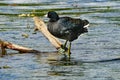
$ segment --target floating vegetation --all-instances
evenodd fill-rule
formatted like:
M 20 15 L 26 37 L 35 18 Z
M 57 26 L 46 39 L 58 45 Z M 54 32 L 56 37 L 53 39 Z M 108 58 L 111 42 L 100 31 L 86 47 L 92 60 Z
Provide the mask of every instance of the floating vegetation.
M 110 8 L 110 6 L 107 6 L 108 11 Z
M 10 66 L 6 65 L 4 66 L 0 66 L 0 69 L 7 69 L 12 68 Z
M 32 14 L 20 14 L 17 16 L 22 17 L 34 17 L 36 15 Z
M 5 29 L 0 29 L 0 33 L 2 31 L 8 31 Z
M 23 32 L 22 37 L 27 38 L 29 37 L 29 34 L 25 33 L 24 34 Z

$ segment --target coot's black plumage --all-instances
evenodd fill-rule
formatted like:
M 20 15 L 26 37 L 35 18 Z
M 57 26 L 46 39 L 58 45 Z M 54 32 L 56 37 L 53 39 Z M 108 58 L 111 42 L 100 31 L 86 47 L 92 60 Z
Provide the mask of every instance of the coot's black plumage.
M 86 20 L 79 19 L 75 19 L 68 17 L 59 17 L 57 13 L 53 11 L 49 11 L 51 12 L 48 12 L 47 17 L 50 18 L 50 19 L 47 26 L 50 33 L 56 37 L 63 39 L 65 39 L 67 43 L 68 40 L 70 43 L 70 45 L 68 49 L 69 49 L 68 52 L 69 50 L 68 54 L 70 55 L 71 42 L 76 39 L 77 39 L 80 34 L 88 32 L 87 26 L 88 27 L 89 26 L 89 22 Z M 65 45 L 66 47 L 66 42 Z

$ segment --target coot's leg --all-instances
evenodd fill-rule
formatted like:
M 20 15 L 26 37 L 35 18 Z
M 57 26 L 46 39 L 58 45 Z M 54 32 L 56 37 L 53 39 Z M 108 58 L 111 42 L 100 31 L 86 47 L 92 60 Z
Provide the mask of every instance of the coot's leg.
M 63 46 L 63 48 L 67 48 L 66 47 L 68 40 L 66 40 Z
M 71 43 L 70 41 L 68 48 L 68 57 L 70 60 L 71 50 Z

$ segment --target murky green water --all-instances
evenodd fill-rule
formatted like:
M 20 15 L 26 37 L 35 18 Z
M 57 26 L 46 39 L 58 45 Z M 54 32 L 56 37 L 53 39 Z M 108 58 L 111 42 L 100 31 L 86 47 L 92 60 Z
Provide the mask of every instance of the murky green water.
M 6 56 L 7 57 L 0 58 L 0 80 L 120 80 L 120 60 L 111 60 L 111 59 L 120 57 L 120 1 L 118 0 L 0 0 L 0 39 L 1 39 L 21 45 L 28 47 L 29 47 L 42 51 L 46 51 L 50 53 L 40 53 L 40 55 L 30 54 L 19 54 L 15 51 L 7 50 L 10 55 Z M 26 14 L 34 14 L 38 16 L 47 22 L 49 20 L 42 15 L 45 15 L 48 11 L 52 11 L 50 10 L 54 10 L 58 12 L 60 16 L 70 16 L 76 18 L 80 18 L 89 20 L 91 26 L 88 33 L 80 36 L 77 40 L 73 42 L 72 47 L 72 58 L 70 62 L 62 61 L 49 61 L 49 58 L 58 56 L 57 55 L 55 55 L 58 54 L 51 51 L 56 51 L 52 45 L 49 42 L 41 33 L 33 34 L 34 21 L 33 21 L 32 17 L 20 17 L 17 15 Z M 21 34 L 28 34 L 29 36 L 28 38 L 24 38 Z

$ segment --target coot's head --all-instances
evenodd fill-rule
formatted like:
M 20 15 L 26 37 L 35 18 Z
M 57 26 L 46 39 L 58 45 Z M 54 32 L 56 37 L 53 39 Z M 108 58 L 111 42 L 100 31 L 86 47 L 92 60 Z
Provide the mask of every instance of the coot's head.
M 59 18 L 58 14 L 56 12 L 52 11 L 50 11 L 49 13 L 48 11 L 47 17 L 50 18 L 50 22 L 56 22 Z
M 88 20 L 83 20 L 83 23 L 84 27 L 83 25 L 84 31 L 84 32 L 88 32 L 89 22 Z

